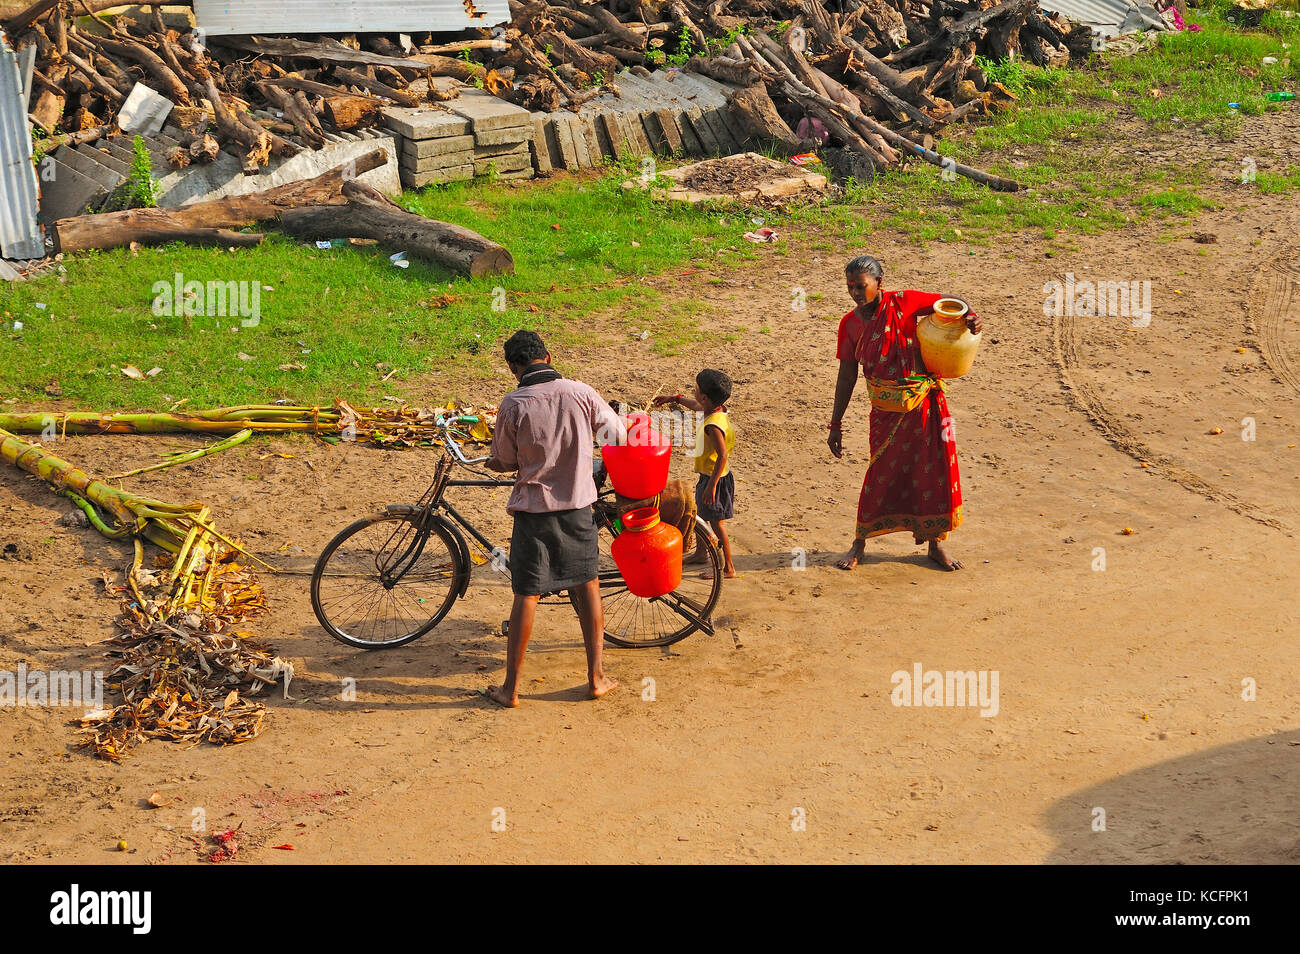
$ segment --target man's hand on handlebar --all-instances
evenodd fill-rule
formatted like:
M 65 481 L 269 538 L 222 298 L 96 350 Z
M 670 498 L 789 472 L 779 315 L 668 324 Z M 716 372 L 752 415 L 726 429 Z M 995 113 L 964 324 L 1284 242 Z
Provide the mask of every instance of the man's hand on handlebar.
M 506 465 L 494 457 L 490 457 L 485 461 L 484 466 L 491 471 L 499 473 L 514 473 L 519 468 Z

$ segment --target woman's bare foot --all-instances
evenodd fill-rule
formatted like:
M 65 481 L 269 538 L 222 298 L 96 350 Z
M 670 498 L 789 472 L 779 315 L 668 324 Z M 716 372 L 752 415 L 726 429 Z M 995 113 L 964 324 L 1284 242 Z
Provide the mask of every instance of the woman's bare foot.
M 519 703 L 517 693 L 507 694 L 504 686 L 490 686 L 486 691 L 485 695 L 490 699 L 507 708 L 513 708 L 518 707 Z
M 963 568 L 963 564 L 959 561 L 949 556 L 939 541 L 935 540 L 929 541 L 928 558 L 947 570 L 954 571 Z
M 618 681 L 608 677 L 602 676 L 590 683 L 590 690 L 591 698 L 598 699 L 604 696 L 619 685 Z
M 856 538 L 849 552 L 835 563 L 836 567 L 842 570 L 852 570 L 857 566 L 864 554 L 865 546 L 865 541 Z

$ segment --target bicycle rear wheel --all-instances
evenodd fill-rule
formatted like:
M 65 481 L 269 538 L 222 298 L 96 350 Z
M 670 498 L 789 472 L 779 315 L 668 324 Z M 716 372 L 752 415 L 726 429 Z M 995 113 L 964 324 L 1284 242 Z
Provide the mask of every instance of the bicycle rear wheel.
M 695 532 L 696 552 L 704 556 L 704 564 L 685 564 L 681 585 L 669 594 L 651 599 L 637 597 L 628 590 L 610 553 L 613 535 L 607 524 L 601 520 L 599 581 L 604 615 L 605 640 L 611 644 L 626 648 L 650 648 L 670 645 L 711 624 L 710 618 L 720 596 L 723 570 L 721 556 L 705 524 L 698 521 Z
M 469 571 L 450 532 L 438 522 L 431 523 L 425 538 L 409 514 L 386 513 L 356 521 L 338 534 L 321 553 L 311 579 L 311 601 L 316 617 L 330 635 L 348 645 L 364 649 L 390 648 L 403 645 L 428 632 L 448 614 Z

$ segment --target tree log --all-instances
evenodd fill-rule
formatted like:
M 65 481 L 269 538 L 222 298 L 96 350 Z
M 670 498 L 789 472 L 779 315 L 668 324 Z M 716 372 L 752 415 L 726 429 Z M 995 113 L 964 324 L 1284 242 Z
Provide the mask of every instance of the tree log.
M 346 131 L 362 126 L 373 124 L 380 117 L 380 106 L 374 99 L 354 96 L 335 96 L 325 98 L 325 114 L 338 131 Z
M 280 224 L 283 231 L 308 239 L 322 239 L 343 236 L 373 238 L 386 247 L 402 251 L 473 277 L 513 273 L 513 258 L 506 249 L 476 233 L 456 225 L 426 218 L 406 211 L 371 188 L 353 179 L 343 184 L 343 192 L 349 202 L 343 206 L 332 205 L 288 210 L 281 215 Z
M 31 110 L 33 118 L 43 128 L 51 130 L 56 128 L 62 116 L 66 103 L 66 96 L 62 93 L 62 85 L 68 74 L 70 68 L 60 63 L 50 68 L 48 78 L 49 86 L 42 89 Z
M 218 41 L 223 45 L 255 53 L 310 59 L 326 62 L 369 65 L 382 65 L 400 69 L 408 69 L 424 73 L 428 65 L 423 58 L 404 58 L 387 56 L 360 50 L 355 50 L 335 40 L 329 39 L 316 43 L 289 38 L 272 38 L 259 36 L 245 37 L 222 36 Z
M 111 53 L 126 57 L 141 64 L 162 86 L 161 92 L 175 103 L 184 106 L 192 105 L 189 92 L 182 80 L 159 56 L 137 41 L 125 37 L 111 38 L 87 35 L 93 37 L 89 42 Z
M 65 56 L 66 61 L 80 71 L 102 95 L 112 103 L 120 106 L 127 98 L 94 69 L 90 64 L 74 53 L 68 52 Z
M 148 208 L 125 210 L 118 212 L 75 217 L 59 220 L 55 226 L 61 252 L 79 251 L 88 249 L 125 247 L 133 243 L 144 245 L 159 245 L 177 241 L 195 245 L 230 247 L 253 247 L 261 244 L 265 236 L 259 233 L 243 233 L 220 228 L 198 227 L 175 223 L 169 219 L 171 210 Z M 78 219 L 114 218 L 112 225 L 93 227 L 99 244 L 85 244 L 86 236 L 78 226 Z M 75 244 L 67 244 L 69 237 Z
M 764 85 L 758 84 L 736 90 L 729 96 L 729 105 L 733 114 L 756 141 L 774 141 L 779 150 L 788 156 L 805 152 L 805 146 L 779 115 Z
M 257 88 L 267 100 L 275 104 L 294 125 L 299 136 L 313 149 L 319 148 L 325 144 L 326 139 L 314 113 L 309 108 L 305 108 L 291 94 L 280 88 L 264 83 L 258 83 Z
M 699 73 L 708 77 L 737 86 L 747 87 L 763 82 L 772 82 L 776 75 L 761 70 L 749 60 L 739 60 L 723 57 L 706 58 L 696 55 L 691 57 L 685 68 L 687 71 Z
M 77 216 L 59 220 L 54 227 L 59 249 L 69 252 L 117 247 L 141 240 L 133 231 L 143 223 L 152 228 L 165 228 L 173 231 L 231 229 L 243 228 L 261 222 L 273 222 L 290 209 L 305 206 L 317 207 L 345 203 L 343 192 L 345 184 L 356 176 L 386 164 L 388 153 L 381 147 L 312 179 L 303 180 L 256 193 L 230 196 L 171 209 L 134 209 L 102 214 Z
M 471 82 L 475 79 L 486 77 L 487 69 L 478 63 L 468 63 L 461 59 L 433 54 L 417 54 L 419 60 L 425 67 L 430 76 L 449 76 L 464 82 Z
M 318 74 L 318 79 L 336 79 L 359 87 L 370 92 L 391 100 L 403 106 L 413 107 L 420 105 L 420 98 L 410 93 L 399 90 L 365 74 L 342 67 L 336 67 L 323 75 Z

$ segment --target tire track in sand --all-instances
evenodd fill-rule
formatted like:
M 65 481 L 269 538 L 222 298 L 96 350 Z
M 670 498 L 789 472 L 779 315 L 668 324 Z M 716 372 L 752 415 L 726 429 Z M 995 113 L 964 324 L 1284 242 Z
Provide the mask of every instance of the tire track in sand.
M 1248 331 L 1258 339 L 1260 352 L 1269 368 L 1282 383 L 1300 394 L 1300 376 L 1287 339 L 1287 331 L 1300 327 L 1300 254 L 1293 251 L 1279 255 L 1258 271 L 1252 283 L 1250 302 L 1261 302 L 1258 324 L 1251 313 L 1248 322 Z
M 1149 446 L 1106 407 L 1096 388 L 1083 379 L 1078 353 L 1075 317 L 1068 315 L 1053 315 L 1053 358 L 1068 406 L 1084 414 L 1110 444 L 1135 460 L 1149 465 L 1149 469 L 1189 491 L 1226 507 L 1239 515 L 1290 536 L 1296 536 L 1295 532 L 1268 512 L 1211 483 L 1183 466 L 1178 460 Z M 1068 311 L 1072 309 L 1054 309 L 1054 311 Z

